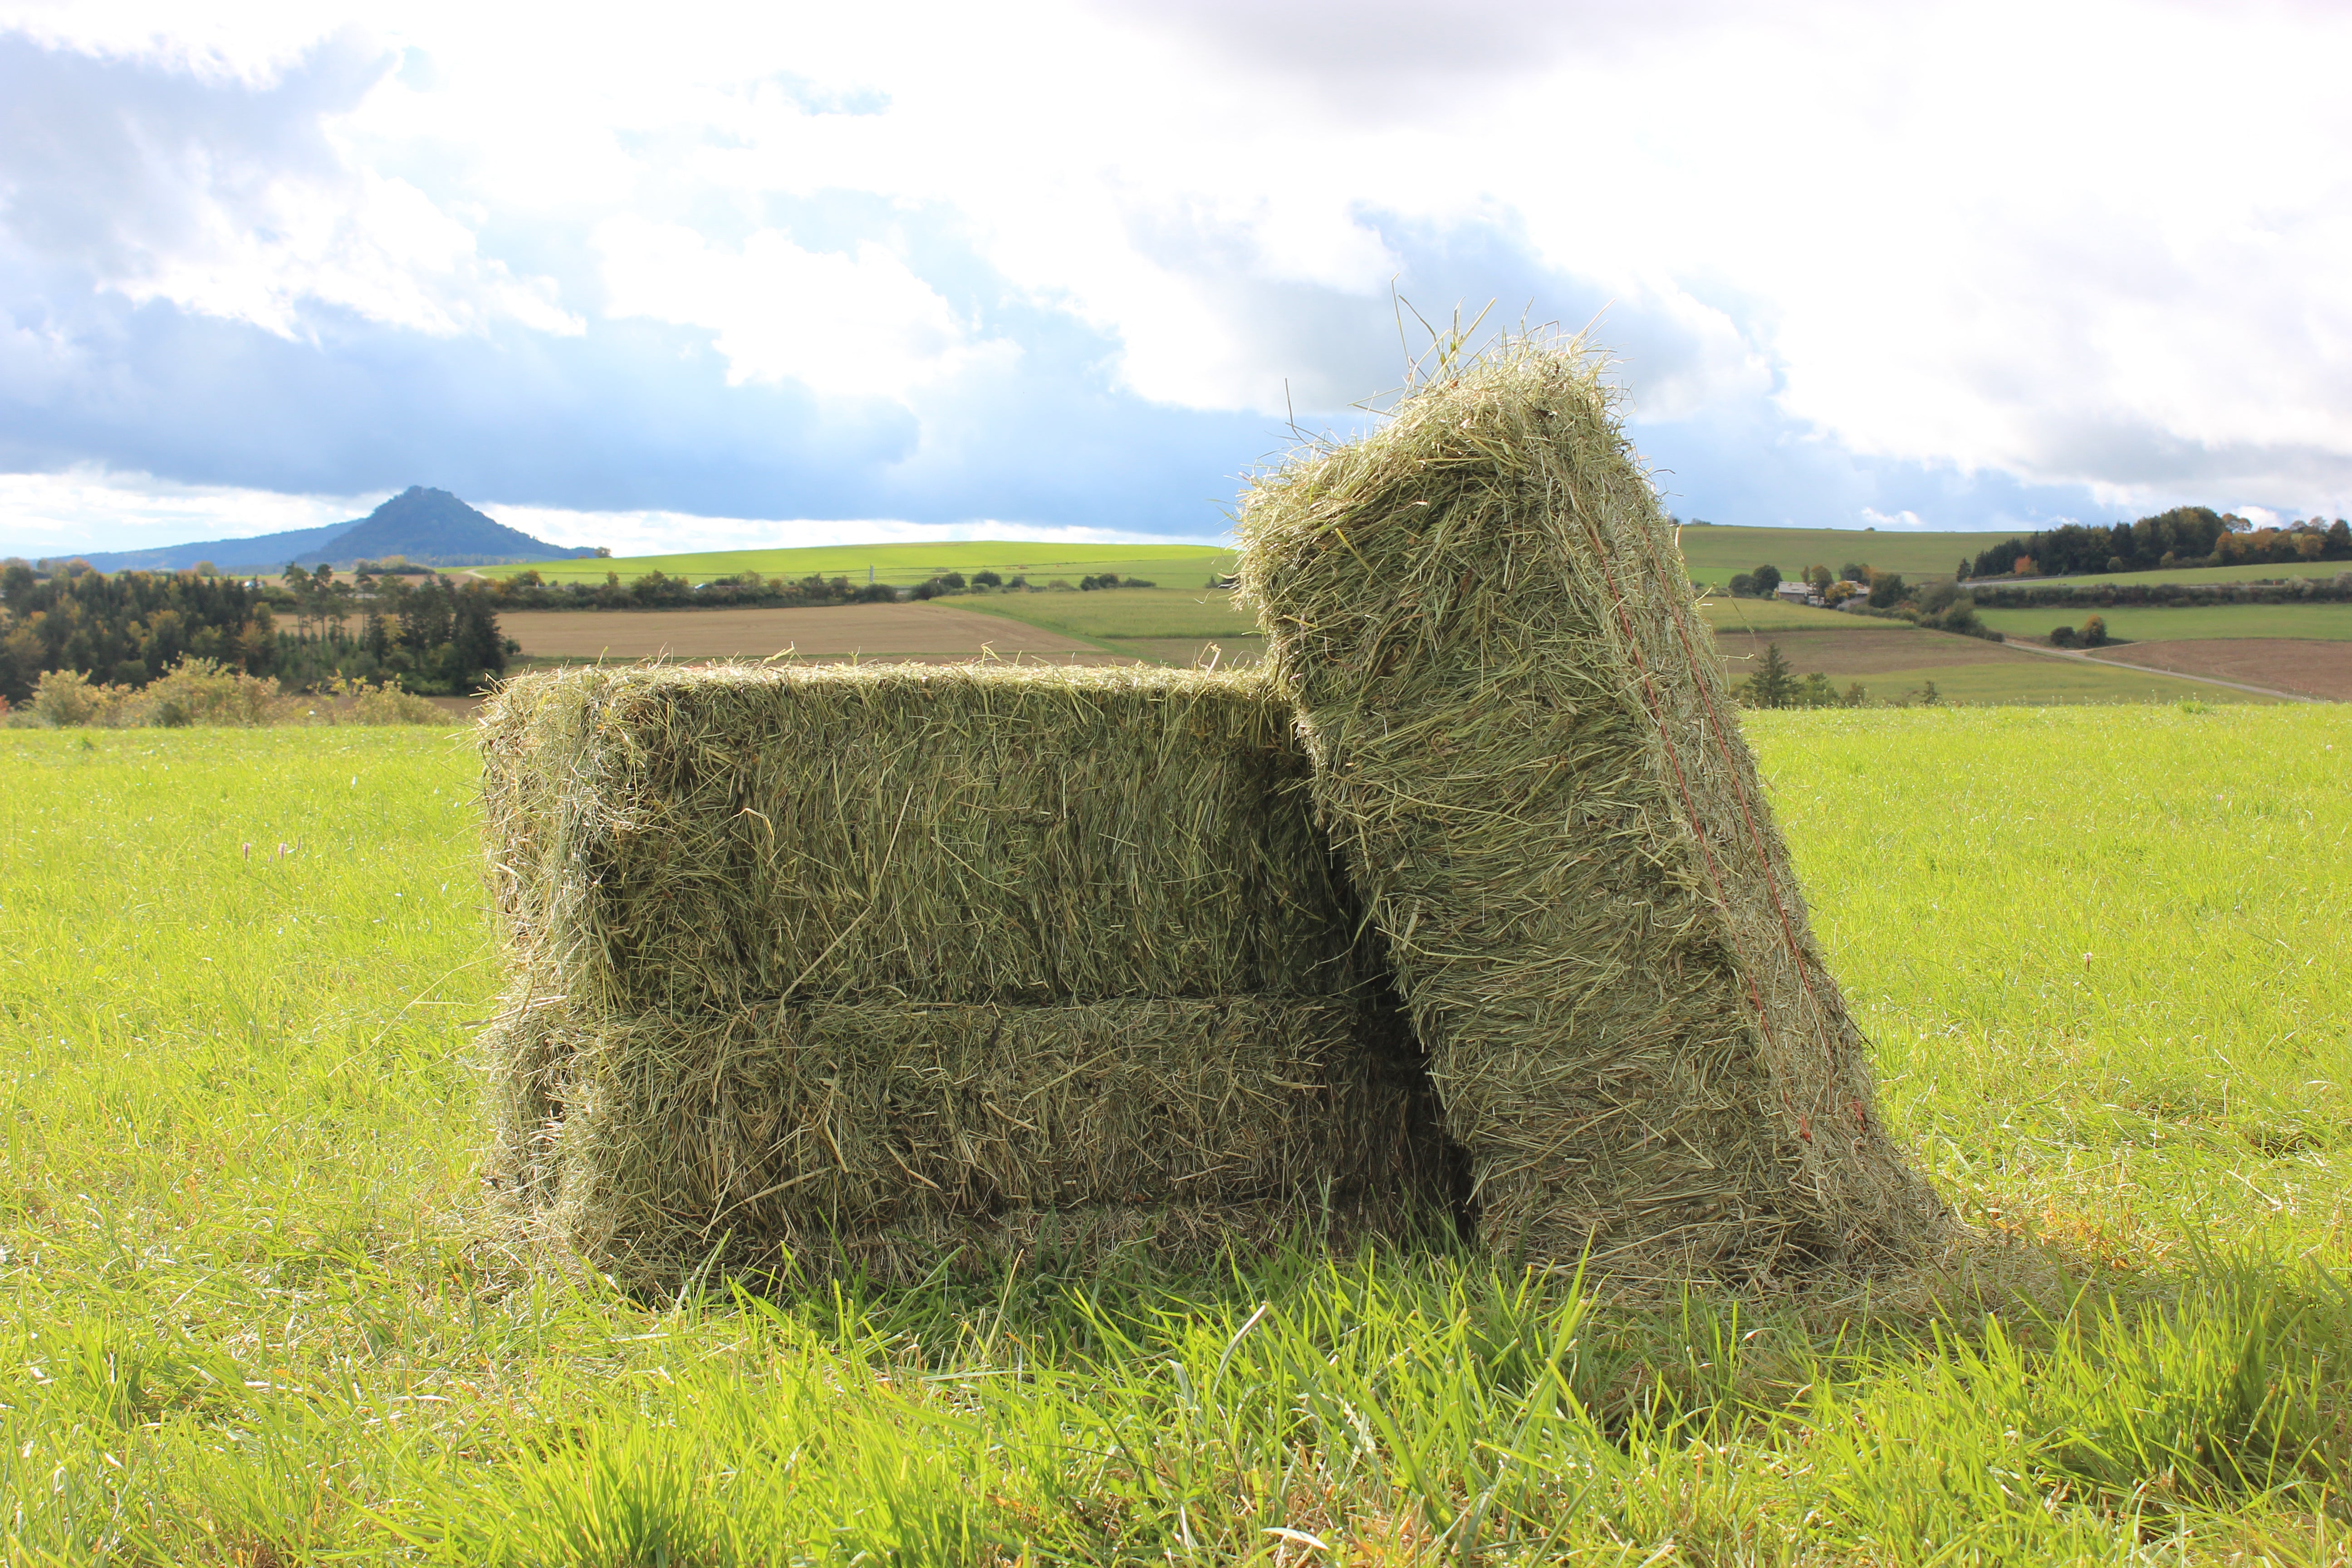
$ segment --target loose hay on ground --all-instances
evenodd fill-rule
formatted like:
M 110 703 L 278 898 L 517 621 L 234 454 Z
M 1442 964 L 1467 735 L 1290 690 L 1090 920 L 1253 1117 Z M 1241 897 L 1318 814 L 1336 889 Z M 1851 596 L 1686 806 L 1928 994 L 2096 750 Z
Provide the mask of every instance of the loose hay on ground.
M 1595 355 L 1520 339 L 1419 386 L 1370 437 L 1312 452 L 1254 487 L 1243 510 L 1241 586 L 1259 607 L 1273 678 L 1301 708 L 1320 810 L 1382 932 L 1454 1135 L 1472 1161 L 1486 1238 L 1495 1247 L 1631 1274 L 1773 1277 L 1814 1266 L 1850 1267 L 1915 1258 L 1942 1235 L 1943 1209 L 1884 1131 L 1864 1047 L 1807 930 L 1805 910 L 1665 520 L 1614 420 Z

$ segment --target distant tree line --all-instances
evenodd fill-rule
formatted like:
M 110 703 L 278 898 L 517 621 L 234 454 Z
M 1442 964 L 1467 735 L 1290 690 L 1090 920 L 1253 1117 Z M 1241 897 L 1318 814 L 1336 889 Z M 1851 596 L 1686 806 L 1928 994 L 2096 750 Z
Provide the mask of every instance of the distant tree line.
M 1969 593 L 1979 605 L 1992 608 L 2162 606 L 2352 602 L 2352 570 L 2331 577 L 2308 577 L 2269 582 L 2182 583 L 2119 583 L 2071 580 L 1977 584 Z
M 701 582 L 653 571 L 625 582 L 616 572 L 607 571 L 602 583 L 546 580 L 537 570 L 527 570 L 490 582 L 488 590 L 496 605 L 504 608 L 542 610 L 646 609 L 732 607 L 797 607 L 897 601 L 901 592 L 887 584 L 854 584 L 845 576 L 769 577 L 752 570 Z
M 507 608 L 577 610 L 739 607 L 788 608 L 920 600 L 963 593 L 1044 591 L 1019 574 L 1008 580 L 996 571 L 984 569 L 969 576 L 952 570 L 907 588 L 877 583 L 856 584 L 845 576 L 766 577 L 755 570 L 699 582 L 655 571 L 627 582 L 608 570 L 603 582 L 549 581 L 531 569 L 496 581 L 489 586 L 496 604 Z M 1086 578 L 1076 586 L 1082 590 L 1154 586 L 1150 581 L 1107 573 Z M 1057 580 L 1043 587 L 1067 590 L 1072 584 Z
M 2078 575 L 2242 564 L 2289 563 L 2352 559 L 2352 522 L 2315 518 L 2283 527 L 2257 527 L 2244 518 L 2202 507 L 2182 507 L 2110 527 L 2074 524 L 2013 538 L 1959 563 L 1962 577 Z
M 72 565 L 47 576 L 18 560 L 0 569 L 0 696 L 18 704 L 29 700 L 45 672 L 73 670 L 102 684 L 140 689 L 192 658 L 256 677 L 273 677 L 291 689 L 320 689 L 346 681 L 391 681 L 415 694 L 470 692 L 504 670 L 514 647 L 499 632 L 493 596 L 485 586 L 438 577 L 339 577 L 330 569 L 289 568 L 280 583 L 169 572 L 101 573 Z

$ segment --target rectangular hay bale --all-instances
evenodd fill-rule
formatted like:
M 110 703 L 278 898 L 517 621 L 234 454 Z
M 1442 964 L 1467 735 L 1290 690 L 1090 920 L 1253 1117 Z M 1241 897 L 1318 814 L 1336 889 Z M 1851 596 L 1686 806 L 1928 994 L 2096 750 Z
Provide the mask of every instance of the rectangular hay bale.
M 1524 339 L 1444 367 L 1365 438 L 1314 450 L 1253 487 L 1241 518 L 1241 587 L 1257 605 L 1274 678 L 1302 712 L 1319 807 L 1382 936 L 1454 1134 L 1471 1163 L 1485 1238 L 1495 1247 L 1625 1274 L 1772 1278 L 1915 1258 L 1943 1237 L 1946 1211 L 1885 1131 L 1864 1044 L 1822 959 L 1666 521 L 1612 414 L 1596 355 Z
M 1202 1222 L 1218 1214 L 1443 1210 L 1447 1174 L 1425 1076 L 1402 1021 L 1358 1001 L 1258 994 L 1048 1005 L 813 1003 L 677 1016 L 598 1016 L 559 1003 L 522 1006 L 493 1030 L 499 1174 L 531 1229 L 620 1279 L 660 1289 L 724 1244 L 730 1270 L 840 1258 L 925 1268 L 909 1249 L 922 1237 L 989 1249 L 1036 1230 L 1044 1213 L 1092 1215 L 1069 1237 L 1159 1235 L 1139 1215 L 1180 1209 Z
M 622 1013 L 730 1008 L 787 997 L 1045 1002 L 1074 998 L 1339 994 L 1360 984 L 1355 902 L 1316 827 L 1288 706 L 1258 677 L 1158 669 L 628 668 L 538 673 L 508 685 L 489 705 L 481 727 L 496 897 L 530 987 Z

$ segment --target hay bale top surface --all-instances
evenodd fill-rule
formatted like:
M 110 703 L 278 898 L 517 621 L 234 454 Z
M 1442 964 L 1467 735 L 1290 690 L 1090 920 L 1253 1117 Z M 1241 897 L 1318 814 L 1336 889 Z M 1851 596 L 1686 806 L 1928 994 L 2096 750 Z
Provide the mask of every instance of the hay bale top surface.
M 1260 675 L 1138 668 L 739 667 L 573 668 L 511 682 L 488 706 L 480 727 L 498 896 L 525 968 L 541 970 L 546 988 L 621 1009 L 729 1007 L 770 999 L 1022 1001 L 1236 994 L 1333 994 L 1360 984 L 1356 907 L 1313 820 L 1289 709 Z

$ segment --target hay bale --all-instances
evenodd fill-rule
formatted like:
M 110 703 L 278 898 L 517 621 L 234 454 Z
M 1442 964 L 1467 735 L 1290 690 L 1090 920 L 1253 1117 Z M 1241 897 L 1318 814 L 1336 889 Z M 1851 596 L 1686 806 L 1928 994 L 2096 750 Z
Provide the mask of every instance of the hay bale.
M 1812 1266 L 1853 1267 L 1913 1255 L 1941 1233 L 1944 1209 L 1885 1133 L 1865 1048 L 1808 930 L 1805 910 L 1667 523 L 1613 416 L 1597 357 L 1580 347 L 1517 339 L 1418 387 L 1365 439 L 1313 451 L 1251 488 L 1243 506 L 1241 587 L 1257 605 L 1274 679 L 1300 707 L 1319 808 L 1381 933 L 1444 1108 L 1446 1127 L 1471 1159 L 1485 1238 L 1494 1247 L 1628 1273 L 1774 1276 Z
M 1447 1175 L 1425 1075 L 1401 1021 L 1359 1000 L 1250 995 L 1050 1005 L 813 1003 L 690 1016 L 597 1016 L 557 1003 L 511 1013 L 493 1035 L 494 1080 L 504 1086 L 498 1164 L 530 1228 L 621 1280 L 659 1289 L 719 1248 L 730 1272 L 846 1260 L 893 1278 L 925 1272 L 947 1251 L 1171 1246 L 1186 1252 L 1220 1214 L 1237 1223 L 1322 1212 L 1398 1214 L 1425 1200 L 1442 1210 Z
M 1452 1191 L 1418 1052 L 1385 995 L 1355 899 L 1318 827 L 1289 707 L 1261 677 L 1115 668 L 583 669 L 524 678 L 499 694 L 481 726 L 493 879 L 516 970 L 507 1006 L 487 1039 L 498 1176 L 530 1231 L 639 1289 L 666 1289 L 714 1255 L 729 1272 L 855 1266 L 894 1279 L 1045 1247 L 1076 1259 L 1135 1248 L 1189 1258 L 1220 1225 L 1236 1246 L 1309 1218 L 1346 1235 L 1423 1225 Z
M 539 992 L 621 1012 L 725 1009 L 776 1000 L 900 997 L 929 1001 L 1026 1001 L 1264 993 L 1319 995 L 1353 990 L 1368 974 L 1356 951 L 1357 908 L 1312 817 L 1287 707 L 1257 678 L 1164 670 L 988 668 L 635 668 L 537 674 L 509 685 L 489 705 L 481 726 L 495 889 L 515 953 Z

